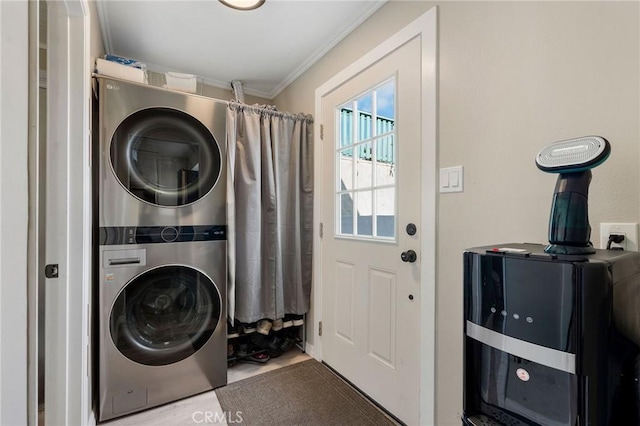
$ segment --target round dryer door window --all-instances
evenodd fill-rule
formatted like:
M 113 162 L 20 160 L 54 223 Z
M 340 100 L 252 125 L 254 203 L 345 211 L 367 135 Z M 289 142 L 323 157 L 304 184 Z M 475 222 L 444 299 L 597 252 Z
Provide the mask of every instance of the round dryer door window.
M 135 278 L 125 286 L 115 301 L 110 316 L 110 330 L 112 339 L 115 345 L 122 354 L 131 360 L 146 365 L 159 366 L 178 362 L 194 354 L 211 338 L 220 320 L 221 310 L 221 298 L 214 283 L 206 276 L 197 270 L 183 266 L 164 266 L 146 272 Z
M 166 108 L 151 108 L 139 111 L 129 116 L 118 126 L 111 141 L 110 152 L 111 163 L 115 174 L 119 181 L 132 195 L 141 200 L 158 206 L 181 206 L 195 202 L 211 191 L 218 180 L 221 170 L 221 154 L 219 146 L 209 129 L 198 120 L 190 115 L 177 110 Z

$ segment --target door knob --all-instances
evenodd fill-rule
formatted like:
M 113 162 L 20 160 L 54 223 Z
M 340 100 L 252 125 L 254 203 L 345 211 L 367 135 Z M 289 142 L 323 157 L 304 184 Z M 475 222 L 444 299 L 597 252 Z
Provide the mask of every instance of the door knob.
M 415 262 L 417 258 L 417 253 L 413 250 L 407 250 L 401 254 L 401 259 L 403 262 L 407 262 L 411 263 Z

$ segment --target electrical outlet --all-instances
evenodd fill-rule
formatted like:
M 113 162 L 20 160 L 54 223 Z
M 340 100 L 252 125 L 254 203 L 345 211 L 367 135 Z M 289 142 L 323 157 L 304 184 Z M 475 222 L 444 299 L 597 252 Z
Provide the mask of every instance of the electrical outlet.
M 618 247 L 628 251 L 638 251 L 638 223 L 600 223 L 600 248 L 606 249 L 609 237 L 612 234 L 617 234 L 624 235 L 625 239 L 620 244 L 614 243 L 610 244 L 612 248 Z

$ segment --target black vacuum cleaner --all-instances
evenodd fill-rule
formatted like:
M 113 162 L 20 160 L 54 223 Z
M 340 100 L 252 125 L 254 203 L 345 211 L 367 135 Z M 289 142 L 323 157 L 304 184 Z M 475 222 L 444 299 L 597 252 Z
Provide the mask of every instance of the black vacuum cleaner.
M 640 334 L 640 253 L 595 249 L 590 242 L 587 201 L 592 169 L 606 160 L 611 150 L 608 140 L 596 135 L 554 143 L 542 150 L 536 158 L 536 164 L 542 171 L 559 173 L 553 198 L 549 228 L 549 245 L 535 244 L 501 243 L 469 249 L 464 252 L 464 372 L 463 425 L 615 426 L 640 424 L 638 382 Z

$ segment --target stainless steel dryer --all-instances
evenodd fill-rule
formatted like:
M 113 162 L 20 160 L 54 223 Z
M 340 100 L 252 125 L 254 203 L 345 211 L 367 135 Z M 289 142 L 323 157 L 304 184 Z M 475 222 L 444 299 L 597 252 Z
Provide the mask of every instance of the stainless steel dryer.
M 99 226 L 207 225 L 225 223 L 226 183 L 225 169 L 226 141 L 226 103 L 209 98 L 100 76 L 99 81 L 99 170 L 96 189 L 99 193 Z
M 225 385 L 227 380 L 226 339 L 226 226 L 197 226 L 167 227 L 147 226 L 143 227 L 105 227 L 100 229 L 98 296 L 99 300 L 99 422 L 169 402 Z

